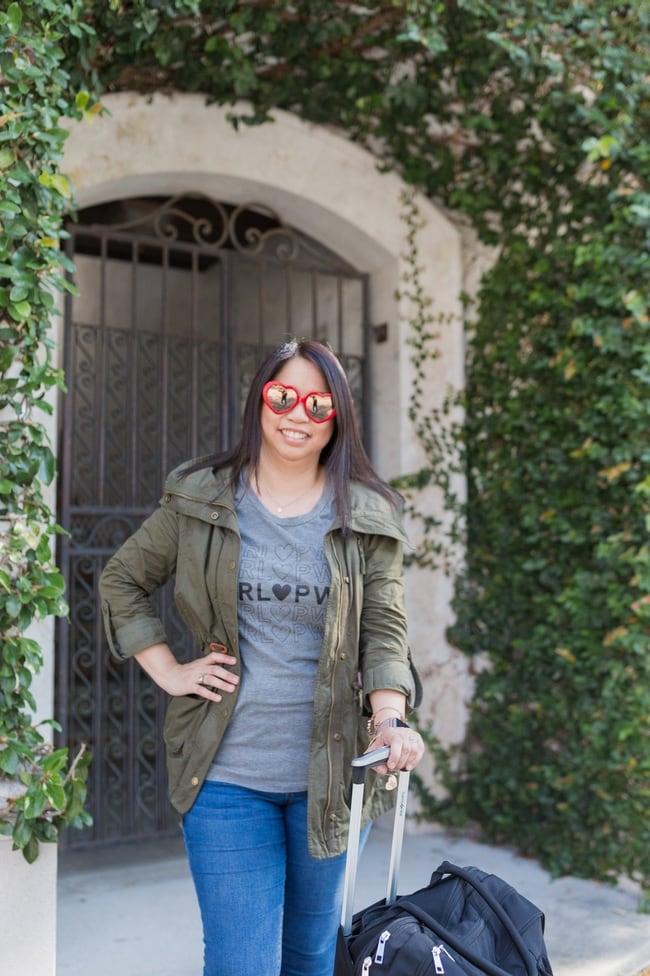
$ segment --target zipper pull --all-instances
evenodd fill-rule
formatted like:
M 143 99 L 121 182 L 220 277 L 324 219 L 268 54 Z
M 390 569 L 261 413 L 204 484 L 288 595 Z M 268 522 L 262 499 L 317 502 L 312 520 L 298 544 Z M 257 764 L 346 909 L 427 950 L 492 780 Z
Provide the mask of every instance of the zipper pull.
M 442 963 L 441 956 L 441 946 L 433 946 L 431 952 L 432 950 L 433 961 L 436 974 L 444 974 L 444 967 Z
M 386 942 L 387 942 L 391 935 L 390 930 L 386 930 L 380 935 L 375 955 L 374 962 L 378 964 L 383 964 L 384 954 Z
M 357 699 L 359 712 L 363 714 L 364 696 L 363 681 L 361 672 L 359 671 L 353 684 Z
M 366 572 L 366 556 L 364 542 L 358 534 L 356 537 L 357 545 L 359 553 L 361 565 L 361 571 L 364 576 Z
M 364 960 L 362 965 L 361 976 L 368 976 L 372 963 L 372 958 L 368 955 Z

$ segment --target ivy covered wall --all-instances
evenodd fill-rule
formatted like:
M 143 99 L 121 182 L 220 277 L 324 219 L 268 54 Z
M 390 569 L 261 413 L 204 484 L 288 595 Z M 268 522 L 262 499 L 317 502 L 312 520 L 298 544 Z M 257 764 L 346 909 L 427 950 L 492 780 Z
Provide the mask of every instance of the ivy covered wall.
M 491 663 L 478 677 L 467 741 L 448 761 L 448 805 L 429 800 L 432 816 L 463 815 L 480 823 L 488 836 L 514 843 L 555 870 L 610 878 L 623 871 L 648 883 L 650 876 L 650 731 L 650 552 L 648 545 L 650 341 L 647 309 L 650 127 L 650 8 L 647 2 L 489 2 L 485 0 L 378 2 L 363 7 L 340 2 L 227 2 L 217 5 L 199 0 L 159 2 L 64 3 L 72 28 L 55 41 L 73 91 L 197 91 L 232 108 L 234 125 L 267 124 L 275 106 L 344 131 L 446 210 L 470 220 L 486 243 L 497 245 L 499 258 L 483 284 L 468 341 L 468 385 L 463 401 L 467 421 L 454 444 L 441 451 L 430 442 L 430 470 L 419 473 L 423 483 L 460 459 L 468 476 L 467 562 L 457 586 L 455 641 L 464 652 Z M 3 30 L 20 34 L 28 20 L 47 44 L 53 4 L 25 2 Z M 48 105 L 65 115 L 92 105 L 81 96 L 75 107 L 60 94 Z

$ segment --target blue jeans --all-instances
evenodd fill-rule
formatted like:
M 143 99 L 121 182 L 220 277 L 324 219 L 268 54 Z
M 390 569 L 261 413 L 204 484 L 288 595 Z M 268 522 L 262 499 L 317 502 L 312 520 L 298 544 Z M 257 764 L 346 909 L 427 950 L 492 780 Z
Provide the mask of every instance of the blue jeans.
M 307 793 L 266 793 L 207 780 L 190 811 L 182 818 L 185 844 L 202 917 L 204 941 L 204 976 L 331 976 L 341 910 L 345 865 L 345 854 L 320 860 L 310 857 L 307 847 Z

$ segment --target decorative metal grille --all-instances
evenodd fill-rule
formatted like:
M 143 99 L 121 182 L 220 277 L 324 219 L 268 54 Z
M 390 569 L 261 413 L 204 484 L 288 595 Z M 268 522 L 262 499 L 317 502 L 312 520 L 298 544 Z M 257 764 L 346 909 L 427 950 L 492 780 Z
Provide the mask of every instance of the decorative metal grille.
M 176 832 L 178 818 L 168 802 L 162 735 L 166 698 L 135 664 L 120 665 L 110 658 L 102 629 L 97 583 L 106 560 L 156 506 L 167 471 L 187 458 L 227 448 L 238 435 L 241 412 L 250 381 L 263 355 L 290 334 L 308 335 L 329 343 L 348 371 L 362 426 L 368 422 L 361 412 L 365 355 L 365 278 L 324 248 L 285 225 L 267 207 L 234 207 L 193 194 L 166 200 L 142 197 L 87 209 L 69 229 L 68 252 L 75 262 L 77 295 L 66 301 L 64 343 L 67 388 L 62 405 L 59 521 L 70 534 L 61 539 L 59 558 L 66 579 L 70 616 L 59 625 L 57 648 L 57 715 L 62 727 L 61 742 L 72 746 L 85 741 L 94 754 L 89 783 L 89 805 L 94 827 L 67 833 L 62 846 L 80 846 Z M 170 584 L 155 596 L 175 652 L 183 660 L 196 653 L 191 640 L 175 612 Z

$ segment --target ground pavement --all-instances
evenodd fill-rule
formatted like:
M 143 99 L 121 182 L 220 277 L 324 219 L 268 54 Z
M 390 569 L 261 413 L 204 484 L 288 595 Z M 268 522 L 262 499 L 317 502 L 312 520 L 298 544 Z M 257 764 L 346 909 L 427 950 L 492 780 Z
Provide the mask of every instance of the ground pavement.
M 198 911 L 180 840 L 122 846 L 96 852 L 65 852 L 60 855 L 59 881 L 57 976 L 196 976 L 201 976 L 201 931 Z M 570 877 L 553 880 L 535 861 L 518 857 L 507 849 L 487 846 L 465 838 L 454 838 L 434 827 L 407 826 L 397 892 L 407 893 L 427 883 L 433 870 L 445 859 L 462 866 L 473 865 L 502 877 L 543 910 L 546 917 L 546 945 L 555 976 L 650 976 L 650 915 L 637 913 L 638 893 L 629 882 L 615 887 Z M 389 822 L 380 821 L 371 833 L 360 867 L 354 908 L 362 907 L 384 897 L 391 835 Z

